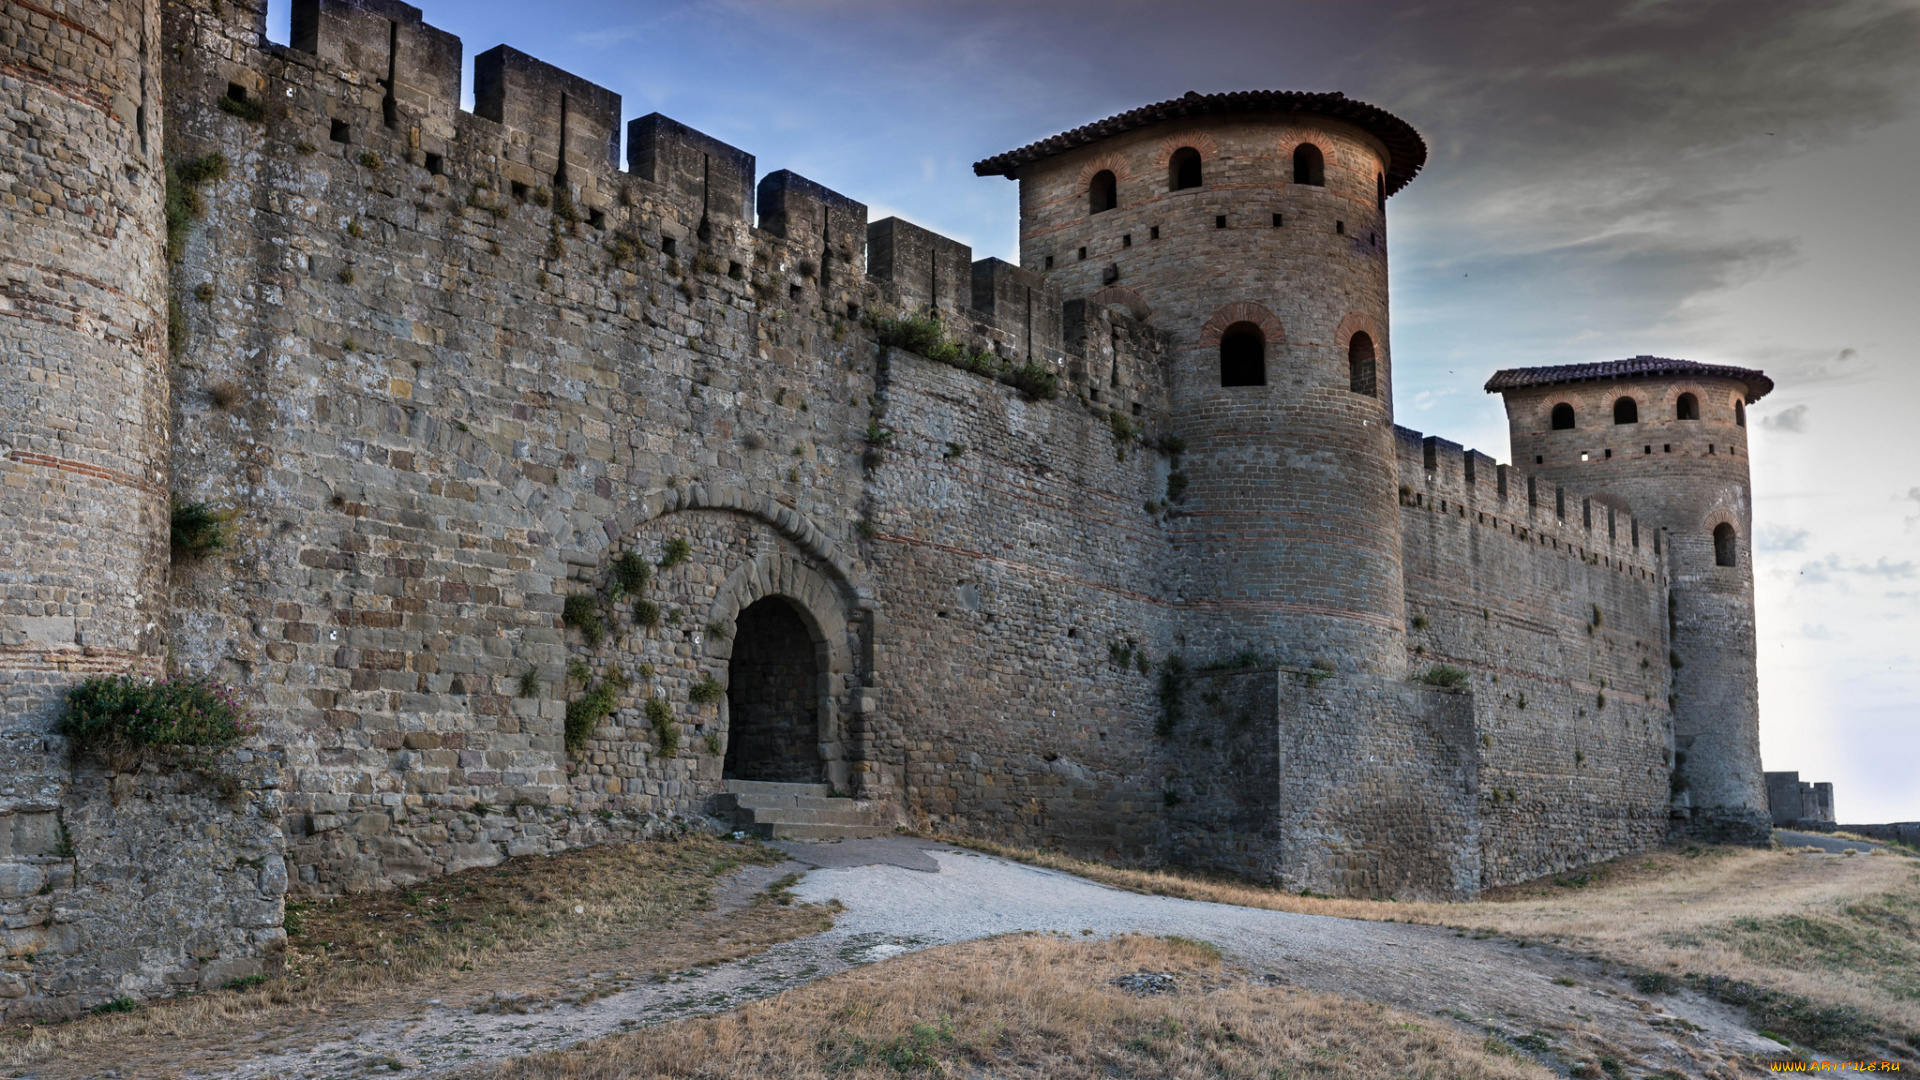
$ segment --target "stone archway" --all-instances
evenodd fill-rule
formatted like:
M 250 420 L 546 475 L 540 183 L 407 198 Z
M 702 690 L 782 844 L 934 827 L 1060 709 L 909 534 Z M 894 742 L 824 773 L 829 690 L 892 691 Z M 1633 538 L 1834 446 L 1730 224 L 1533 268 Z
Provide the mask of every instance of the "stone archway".
M 728 634 L 707 637 L 705 650 L 719 676 L 724 671 L 728 693 L 723 702 L 723 725 L 728 746 L 724 771 L 736 761 L 732 742 L 738 730 L 732 711 L 736 699 L 730 683 L 736 673 L 746 673 L 761 661 L 736 670 L 734 659 L 744 644 L 742 631 L 763 617 L 755 609 L 768 599 L 777 603 L 800 624 L 813 652 L 811 688 L 813 699 L 810 760 L 815 765 L 806 782 L 824 782 L 840 790 L 855 790 L 864 784 L 853 775 L 854 762 L 865 757 L 860 740 L 850 738 L 845 723 L 857 679 L 856 654 L 864 648 L 865 619 L 858 618 L 857 598 L 839 581 L 803 558 L 765 553 L 739 565 L 718 590 L 707 620 L 730 628 Z M 756 703 L 765 691 L 753 690 L 740 699 Z M 795 729 L 791 745 L 799 745 L 800 735 Z M 792 642 L 791 623 L 783 638 Z
M 786 597 L 775 595 L 759 598 L 740 611 L 735 623 L 727 676 L 728 736 L 723 771 L 724 779 L 768 782 L 817 783 L 826 778 L 819 748 L 819 658 L 822 642 L 816 642 L 805 619 Z

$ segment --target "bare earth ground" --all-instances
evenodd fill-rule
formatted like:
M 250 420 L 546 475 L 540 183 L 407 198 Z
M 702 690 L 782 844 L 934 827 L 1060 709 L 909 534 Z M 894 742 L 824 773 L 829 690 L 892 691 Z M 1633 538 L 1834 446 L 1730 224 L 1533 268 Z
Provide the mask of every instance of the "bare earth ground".
M 999 1054 L 1019 1040 L 980 1028 L 996 1009 L 1051 1018 L 1053 1074 L 1249 1076 L 1194 1032 L 1234 1015 L 1227 1027 L 1314 1075 L 1323 1066 L 1365 1076 L 1350 1050 L 1401 1031 L 1444 1059 L 1435 1075 L 1603 1075 L 1753 1076 L 1784 1048 L 1756 1033 L 1746 1012 L 1689 990 L 1641 994 L 1621 970 L 1726 973 L 1830 1003 L 1855 1004 L 1887 1028 L 1919 1032 L 1920 872 L 1902 856 L 1681 849 L 1640 856 L 1466 905 L 1378 903 L 1298 897 L 1244 885 L 1076 864 L 1111 885 L 928 841 L 893 839 L 785 847 L 816 868 L 791 889 L 804 904 L 773 904 L 761 890 L 800 864 L 731 870 L 706 913 L 673 923 L 670 949 L 656 933 L 504 956 L 469 973 L 435 967 L 410 983 L 287 1019 L 265 1010 L 217 1029 L 101 1017 L 43 1034 L 13 1050 L 11 1075 L 314 1077 L 494 1072 L 525 1077 L 795 1075 L 886 1065 L 888 1053 L 993 1065 L 972 1075 L 1040 1075 Z M 1227 951 L 1230 965 L 1211 972 L 1191 956 L 1164 960 L 1181 992 L 1148 1000 L 1186 1034 L 1129 1035 L 1145 1016 L 1095 976 L 1151 944 L 1100 944 L 1139 933 L 1205 940 Z M 937 1012 L 954 987 L 982 986 L 972 971 L 1018 958 L 1052 974 L 1020 1001 L 979 994 Z M 841 1019 L 847 1042 L 810 1038 L 769 1047 L 764 1036 L 820 1009 Z M 909 963 L 867 968 L 718 1020 L 649 1025 L 730 1010 L 891 955 L 932 949 Z M 728 1050 L 704 1065 L 671 1068 L 654 1050 L 705 1041 Z M 1085 946 L 1023 938 L 960 948 L 931 948 L 1021 931 L 1057 933 Z M 1078 985 L 1098 989 L 1100 1023 L 1065 1024 L 1090 1009 Z M 1325 1034 L 1339 1014 L 1348 1036 L 1380 1028 L 1358 1045 Z M 1137 1062 L 1099 1056 L 1103 1030 Z M 822 923 L 836 901 L 847 908 L 826 931 L 795 937 Z M 1030 861 L 1074 862 L 1028 851 Z M 1406 1012 L 1354 1005 L 1356 997 Z

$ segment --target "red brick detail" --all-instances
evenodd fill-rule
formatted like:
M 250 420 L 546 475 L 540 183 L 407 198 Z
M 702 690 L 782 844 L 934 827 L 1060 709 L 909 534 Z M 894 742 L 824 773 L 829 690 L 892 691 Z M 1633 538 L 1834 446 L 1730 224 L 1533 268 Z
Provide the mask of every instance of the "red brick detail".
M 71 472 L 88 477 L 135 488 L 156 495 L 166 495 L 166 488 L 128 473 L 93 465 L 83 462 L 15 449 L 8 455 L 10 460 L 20 463 Z
M 1269 348 L 1281 346 L 1287 341 L 1283 326 L 1272 312 L 1260 304 L 1248 301 L 1238 301 L 1226 305 L 1216 310 L 1201 329 L 1199 348 L 1217 347 L 1225 330 L 1237 322 L 1252 322 L 1260 327 Z
M 1288 128 L 1281 133 L 1278 144 L 1279 153 L 1287 163 L 1287 167 L 1290 173 L 1292 154 L 1301 143 L 1311 143 L 1321 151 L 1324 164 L 1329 167 L 1336 165 L 1336 150 L 1333 139 L 1328 133 L 1307 128 Z
M 1126 307 L 1134 319 L 1143 323 L 1149 320 L 1153 310 L 1138 292 L 1129 288 L 1115 285 L 1101 289 L 1089 296 L 1089 302 L 1097 306 L 1116 304 Z
M 1384 363 L 1387 358 L 1387 338 L 1379 324 L 1369 316 L 1360 312 L 1351 312 L 1343 319 L 1335 333 L 1335 342 L 1340 349 L 1346 350 L 1354 334 L 1363 331 L 1368 334 L 1374 343 L 1376 363 Z
M 1117 181 L 1129 180 L 1133 175 L 1125 158 L 1116 154 L 1104 154 L 1090 161 L 1080 170 L 1079 187 L 1084 191 L 1098 172 L 1105 170 L 1113 173 Z
M 1166 139 L 1161 142 L 1153 159 L 1156 166 L 1162 170 L 1169 169 L 1172 154 L 1183 147 L 1191 147 L 1198 152 L 1204 164 L 1216 160 L 1218 156 L 1218 146 L 1212 136 L 1203 132 L 1196 132 Z

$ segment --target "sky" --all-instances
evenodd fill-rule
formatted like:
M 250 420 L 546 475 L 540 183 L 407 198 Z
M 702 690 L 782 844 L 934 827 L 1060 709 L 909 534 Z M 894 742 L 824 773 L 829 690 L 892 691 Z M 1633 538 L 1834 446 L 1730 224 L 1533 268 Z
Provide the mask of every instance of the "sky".
M 1480 387 L 1494 369 L 1652 354 L 1763 368 L 1779 388 L 1751 410 L 1762 752 L 1766 766 L 1832 782 L 1842 822 L 1920 821 L 1920 461 L 1912 418 L 1920 384 L 1920 0 L 1459 0 L 1178 0 L 1018 0 L 545 0 L 536 10 L 499 0 L 425 0 L 426 21 L 462 36 L 469 58 L 502 41 L 622 94 L 625 119 L 658 111 L 756 155 L 761 176 L 785 167 L 868 204 L 872 221 L 894 214 L 972 245 L 975 257 L 1018 259 L 1016 185 L 971 175 L 971 162 L 1109 115 L 1194 90 L 1337 90 L 1398 113 L 1427 137 L 1431 159 L 1419 178 L 1389 205 L 1397 421 L 1508 458 L 1503 408 Z M 285 42 L 290 0 L 269 0 L 269 37 Z

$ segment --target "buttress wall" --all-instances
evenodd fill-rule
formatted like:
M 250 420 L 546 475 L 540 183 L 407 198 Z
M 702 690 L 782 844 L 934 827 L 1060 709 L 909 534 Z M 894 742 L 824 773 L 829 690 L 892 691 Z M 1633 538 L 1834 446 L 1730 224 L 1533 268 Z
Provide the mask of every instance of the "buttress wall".
M 1450 442 L 1401 428 L 1399 435 L 1400 499 L 1408 588 L 1410 664 L 1416 672 L 1447 664 L 1467 671 L 1473 692 L 1482 886 L 1514 882 L 1656 843 L 1668 830 L 1672 736 L 1666 607 L 1668 580 L 1658 531 L 1593 499 Z

